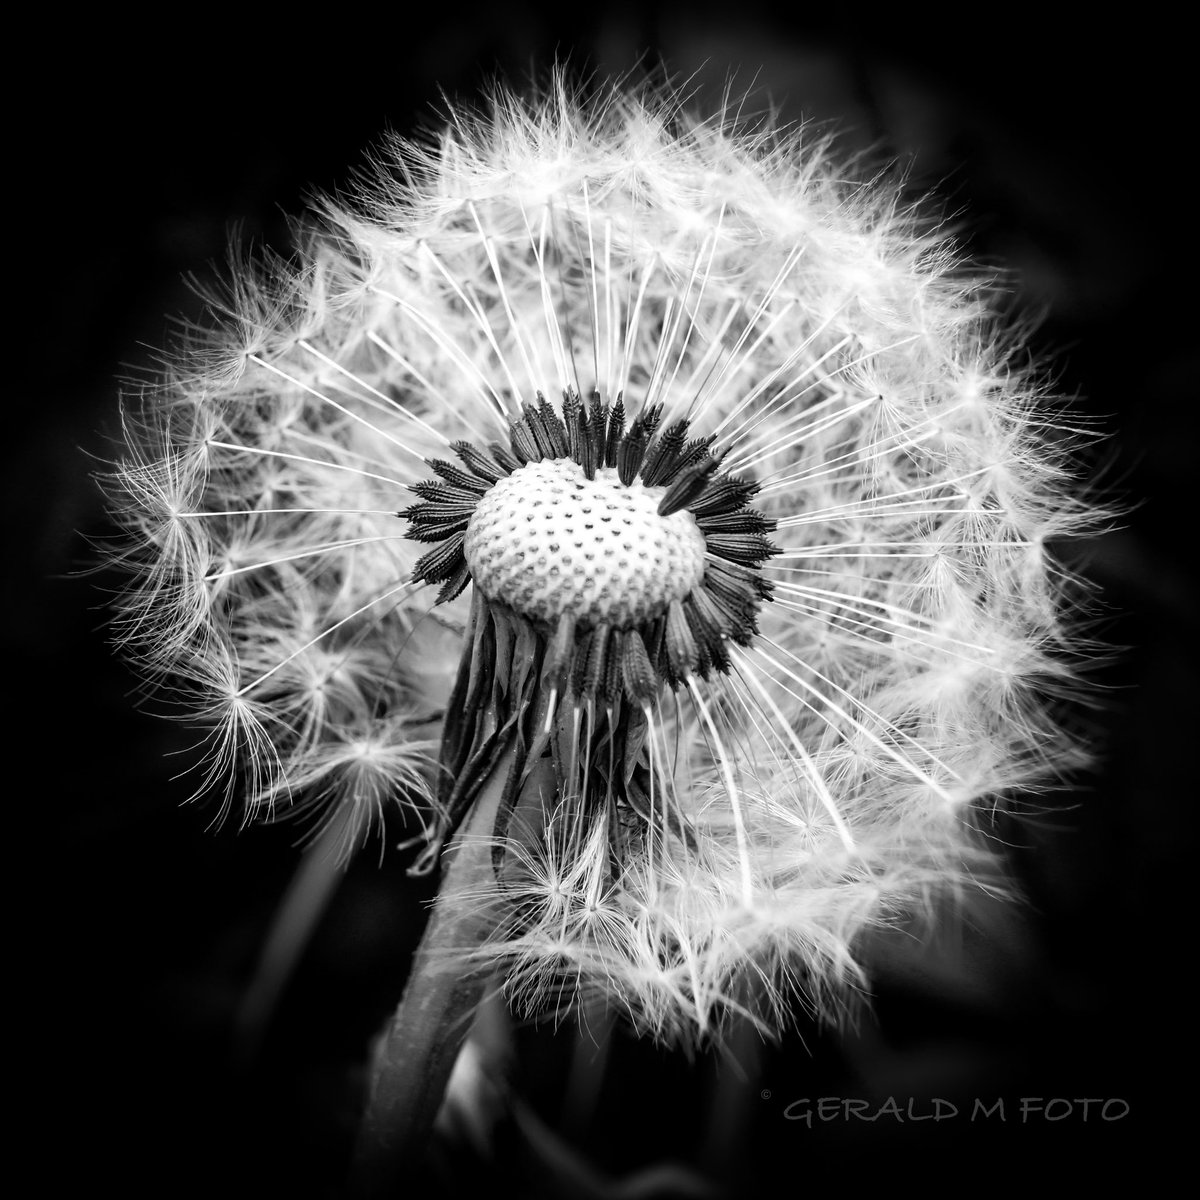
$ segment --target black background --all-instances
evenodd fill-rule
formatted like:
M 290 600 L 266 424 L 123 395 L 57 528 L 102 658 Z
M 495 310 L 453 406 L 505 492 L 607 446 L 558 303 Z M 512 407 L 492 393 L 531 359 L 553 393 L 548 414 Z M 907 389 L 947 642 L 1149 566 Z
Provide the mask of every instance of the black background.
M 13 1097 L 23 1114 L 10 1165 L 34 1171 L 47 1189 L 112 1185 L 126 1195 L 337 1195 L 353 1126 L 366 1042 L 398 994 L 426 895 L 406 882 L 397 859 L 352 868 L 256 1056 L 237 1057 L 230 1020 L 295 860 L 290 828 L 209 831 L 212 809 L 183 805 L 186 734 L 133 708 L 130 675 L 104 644 L 105 575 L 75 576 L 108 526 L 89 472 L 113 429 L 118 382 L 169 335 L 163 314 L 197 311 L 182 276 L 222 262 L 230 235 L 280 247 L 308 188 L 334 188 L 382 131 L 434 120 L 440 92 L 471 98 L 498 71 L 518 84 L 559 57 L 605 74 L 663 62 L 706 93 L 755 84 L 772 93 L 784 115 L 840 119 L 849 147 L 880 141 L 908 160 L 916 183 L 938 186 L 981 257 L 1012 267 L 1018 305 L 1046 313 L 1036 344 L 1054 355 L 1060 386 L 1113 435 L 1086 467 L 1128 511 L 1113 531 L 1069 552 L 1105 594 L 1104 639 L 1127 648 L 1097 672 L 1103 707 L 1089 715 L 1100 761 L 1035 829 L 1021 829 L 1013 862 L 1032 899 L 1022 928 L 1003 921 L 967 970 L 883 979 L 876 1016 L 843 1046 L 811 1029 L 766 1053 L 742 1085 L 712 1056 L 693 1064 L 619 1038 L 598 1109 L 574 1146 L 611 1177 L 673 1159 L 741 1191 L 788 1195 L 871 1180 L 968 1183 L 1014 1169 L 1026 1178 L 1101 1179 L 1120 1162 L 1161 1171 L 1191 1124 L 1183 1051 L 1191 1039 L 1189 862 L 1195 608 L 1188 583 L 1196 514 L 1194 195 L 1187 192 L 1194 141 L 1181 33 L 1140 8 L 1132 25 L 1061 28 L 1011 8 L 985 26 L 936 26 L 906 10 L 889 20 L 780 20 L 748 3 L 724 8 L 660 4 L 548 13 L 531 4 L 427 13 L 420 20 L 338 9 L 259 22 L 202 9 L 154 25 L 91 17 L 34 30 L 14 52 L 21 85 L 11 102 L 8 288 L 12 355 L 4 477 L 9 559 L 3 619 L 10 708 L 9 829 Z M 1008 1100 L 1006 1123 L 786 1122 L 783 1106 L 807 1096 L 889 1096 Z M 584 1194 L 513 1140 L 483 1171 L 462 1151 L 451 1172 L 414 1177 L 413 1194 L 513 1188 L 526 1194 Z M 518 1086 L 553 1125 L 569 1037 L 523 1030 Z M 1123 1098 L 1131 1114 L 1117 1123 L 1019 1119 L 1021 1097 Z

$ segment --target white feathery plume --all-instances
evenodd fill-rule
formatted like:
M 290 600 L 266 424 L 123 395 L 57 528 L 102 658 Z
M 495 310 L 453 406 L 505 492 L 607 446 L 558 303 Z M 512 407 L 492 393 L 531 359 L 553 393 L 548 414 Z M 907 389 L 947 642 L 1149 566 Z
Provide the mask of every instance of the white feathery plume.
M 251 819 L 299 812 L 339 830 L 348 856 L 396 810 L 430 868 L 483 782 L 454 795 L 440 723 L 469 722 L 458 768 L 495 733 L 497 702 L 524 687 L 506 745 L 528 759 L 505 793 L 509 819 L 493 829 L 500 897 L 490 937 L 470 953 L 500 967 L 512 1002 L 530 1013 L 599 994 L 642 1030 L 669 1041 L 697 1041 L 742 1012 L 774 1030 L 798 1001 L 833 1019 L 868 976 L 858 953 L 864 933 L 932 910 L 938 897 L 1001 881 L 976 813 L 1053 780 L 1075 753 L 1053 724 L 1045 697 L 1068 681 L 1073 645 L 1063 620 L 1063 575 L 1047 548 L 1091 519 L 1069 488 L 1069 433 L 992 306 L 987 283 L 960 263 L 951 240 L 882 177 L 852 183 L 828 140 L 806 129 L 689 118 L 674 97 L 615 89 L 583 102 L 559 78 L 529 101 L 498 91 L 485 114 L 456 110 L 436 140 L 390 142 L 350 203 L 327 202 L 304 232 L 298 262 L 242 266 L 219 297 L 217 331 L 190 338 L 161 385 L 126 420 L 128 451 L 111 480 L 126 524 L 132 580 L 114 628 L 150 684 L 183 696 L 208 738 L 203 790 L 219 789 Z M 688 494 L 675 513 L 704 557 L 689 582 L 651 552 L 638 579 L 622 560 L 588 592 L 559 588 L 558 542 L 524 543 L 517 518 L 577 486 Z M 647 483 L 648 464 L 675 422 L 703 446 Z M 723 480 L 748 483 L 736 503 L 703 509 Z M 526 488 L 533 462 L 547 463 L 551 499 Z M 656 437 L 636 446 L 632 423 L 657 409 Z M 624 451 L 641 463 L 643 479 L 613 483 Z M 638 586 L 650 597 L 638 615 L 626 611 Z M 527 659 L 538 678 L 514 682 Z

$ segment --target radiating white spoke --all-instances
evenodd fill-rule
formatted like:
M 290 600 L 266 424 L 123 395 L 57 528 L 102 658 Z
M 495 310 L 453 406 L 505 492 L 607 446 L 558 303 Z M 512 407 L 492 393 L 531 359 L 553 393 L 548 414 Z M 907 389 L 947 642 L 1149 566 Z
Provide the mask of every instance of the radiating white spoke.
M 294 659 L 340 628 L 377 604 L 408 589 L 415 590 L 427 585 L 425 583 L 406 580 L 374 597 L 346 616 L 324 629 L 314 637 L 296 649 L 251 682 L 243 686 L 235 693 L 235 697 L 243 697 L 256 688 Z
M 345 463 L 315 459 L 280 451 L 270 450 L 260 447 L 232 443 L 216 440 L 209 440 L 206 444 L 213 447 L 265 457 L 301 462 L 318 467 L 344 471 L 389 484 L 407 492 L 409 486 L 406 482 L 365 470 Z
M 318 359 L 367 391 L 385 405 L 387 410 L 394 412 L 418 425 L 444 445 L 449 446 L 449 439 L 440 431 L 393 398 L 380 391 L 344 366 L 319 350 L 306 340 L 301 338 L 298 345 Z
M 284 379 L 365 427 L 375 434 L 423 462 L 424 456 L 368 420 L 360 414 L 346 407 L 333 398 L 278 367 L 255 355 L 249 355 L 249 359 L 261 367 Z

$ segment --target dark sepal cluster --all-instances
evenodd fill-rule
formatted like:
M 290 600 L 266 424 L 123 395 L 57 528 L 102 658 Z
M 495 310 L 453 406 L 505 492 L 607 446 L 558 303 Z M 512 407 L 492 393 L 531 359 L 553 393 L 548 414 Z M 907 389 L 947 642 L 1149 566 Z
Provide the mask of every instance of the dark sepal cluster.
M 471 579 L 463 551 L 467 525 L 478 501 L 493 484 L 529 462 L 570 457 L 592 479 L 601 468 L 614 468 L 626 487 L 639 479 L 646 485 L 666 488 L 657 509 L 662 517 L 687 509 L 705 537 L 708 556 L 703 582 L 639 629 L 614 629 L 607 625 L 572 628 L 571 645 L 563 647 L 564 683 L 580 698 L 623 694 L 638 705 L 646 702 L 648 673 L 676 688 L 693 673 L 704 677 L 730 669 L 725 640 L 746 646 L 757 630 L 757 611 L 772 596 L 770 585 L 757 568 L 778 551 L 767 538 L 775 523 L 749 504 L 759 488 L 754 481 L 721 472 L 721 458 L 710 453 L 714 438 L 688 439 L 689 421 L 680 419 L 660 431 L 662 405 L 650 405 L 629 424 L 621 397 L 610 406 L 594 391 L 587 403 L 572 389 L 564 393 L 561 416 L 541 393 L 511 425 L 508 448 L 495 441 L 485 450 L 463 441 L 451 446 L 462 465 L 430 459 L 438 478 L 412 485 L 422 502 L 398 514 L 410 520 L 409 537 L 439 544 L 415 563 L 414 580 L 442 584 L 437 603 L 457 597 Z
M 614 848 L 628 826 L 662 824 L 694 846 L 693 834 L 671 807 L 650 802 L 652 784 L 646 741 L 648 725 L 645 710 L 659 684 L 638 630 L 587 631 L 580 643 L 574 619 L 566 613 L 550 636 L 528 619 L 478 592 L 474 594 L 464 650 L 447 710 L 441 753 L 437 816 L 425 849 L 408 870 L 419 875 L 432 870 L 447 839 L 455 832 L 482 788 L 501 770 L 501 794 L 494 830 L 494 865 L 499 878 L 521 866 L 504 860 L 511 841 L 536 841 L 547 818 L 547 797 L 594 812 L 609 811 Z M 577 720 L 579 695 L 588 696 L 587 720 Z

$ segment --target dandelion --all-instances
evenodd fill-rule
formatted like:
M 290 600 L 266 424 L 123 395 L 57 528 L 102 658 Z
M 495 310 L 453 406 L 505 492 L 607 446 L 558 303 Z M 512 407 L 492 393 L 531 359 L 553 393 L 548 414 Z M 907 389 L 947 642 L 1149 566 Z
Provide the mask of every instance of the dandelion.
M 614 90 L 584 102 L 560 78 L 530 101 L 500 92 L 482 115 L 457 110 L 437 139 L 389 143 L 351 201 L 327 201 L 302 235 L 298 261 L 240 269 L 215 304 L 219 333 L 192 336 L 129 427 L 130 452 L 116 474 L 136 574 L 116 628 L 152 684 L 170 685 L 208 732 L 205 792 L 216 788 L 250 820 L 298 814 L 336 833 L 344 856 L 402 824 L 412 872 L 432 872 L 457 848 L 387 1054 L 403 1053 L 421 1004 L 444 1066 L 407 1067 L 437 1094 L 484 981 L 495 971 L 517 1012 L 558 1014 L 596 996 L 663 1042 L 698 1043 L 740 1016 L 777 1031 L 799 1004 L 833 1020 L 867 982 L 864 934 L 933 910 L 938 899 L 999 878 L 976 814 L 1013 790 L 1043 787 L 1071 758 L 1043 697 L 1067 679 L 1060 573 L 1046 547 L 1087 518 L 1067 493 L 1063 443 L 1042 388 L 993 312 L 986 283 L 962 267 L 947 236 L 883 178 L 854 182 L 825 137 L 764 122 L 689 119 L 675 98 Z

